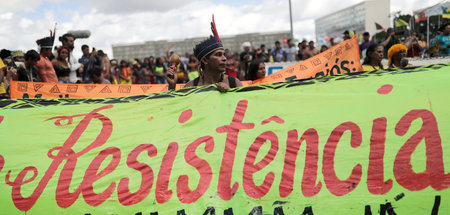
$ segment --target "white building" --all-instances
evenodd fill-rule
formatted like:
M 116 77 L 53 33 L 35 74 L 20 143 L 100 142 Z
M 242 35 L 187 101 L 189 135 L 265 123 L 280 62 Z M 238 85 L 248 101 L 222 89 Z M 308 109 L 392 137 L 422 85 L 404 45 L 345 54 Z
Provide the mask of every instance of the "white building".
M 181 40 L 174 40 L 170 41 L 166 40 L 152 41 L 130 44 L 117 44 L 112 46 L 114 59 L 126 59 L 137 58 L 142 59 L 146 57 L 153 56 L 158 57 L 165 56 L 168 48 L 172 47 L 171 50 L 180 55 L 184 55 L 186 53 L 193 53 L 194 46 L 208 37 L 209 35 L 204 37 L 192 38 Z M 245 42 L 251 42 L 252 46 L 258 49 L 262 43 L 266 45 L 266 50 L 274 47 L 275 40 L 281 42 L 285 39 L 290 37 L 290 31 L 283 31 L 281 32 L 253 33 L 234 35 L 229 36 L 225 35 L 221 36 L 222 44 L 233 52 L 242 52 L 241 45 Z
M 390 26 L 390 0 L 366 0 L 360 3 L 341 10 L 331 14 L 329 14 L 315 20 L 316 40 L 320 44 L 324 44 L 330 36 L 334 38 L 338 37 L 342 37 L 344 31 L 348 30 L 357 32 L 357 34 L 362 33 L 366 31 L 373 35 L 377 32 L 375 24 L 376 22 L 386 28 Z

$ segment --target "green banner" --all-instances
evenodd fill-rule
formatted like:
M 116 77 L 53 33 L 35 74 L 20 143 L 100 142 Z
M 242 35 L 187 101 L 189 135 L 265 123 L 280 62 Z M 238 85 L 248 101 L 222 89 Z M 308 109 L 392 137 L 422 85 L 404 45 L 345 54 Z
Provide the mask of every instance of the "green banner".
M 158 214 L 162 215 L 237 214 L 450 214 L 450 84 L 450 63 L 389 71 L 377 71 L 240 88 L 221 94 L 213 85 L 148 95 L 106 99 L 0 100 L 0 136 L 3 141 L 0 152 L 0 214 Z

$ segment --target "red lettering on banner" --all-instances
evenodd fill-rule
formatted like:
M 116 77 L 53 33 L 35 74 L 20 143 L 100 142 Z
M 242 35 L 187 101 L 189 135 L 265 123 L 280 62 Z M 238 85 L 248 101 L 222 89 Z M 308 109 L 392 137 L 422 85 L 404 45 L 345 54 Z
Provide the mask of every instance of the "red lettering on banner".
M 377 195 L 386 194 L 392 187 L 393 183 L 392 178 L 384 182 L 384 159 L 385 147 L 386 135 L 387 119 L 383 117 L 384 118 L 378 118 L 373 121 L 372 134 L 370 141 L 370 146 L 369 163 L 367 177 L 367 186 L 370 193 Z
M 137 192 L 131 193 L 129 187 L 129 181 L 130 181 L 128 177 L 121 179 L 118 185 L 117 191 L 120 204 L 127 206 L 136 204 L 140 202 L 146 198 L 150 192 L 152 185 L 153 185 L 154 175 L 152 168 L 145 164 L 137 161 L 137 158 L 140 153 L 146 150 L 149 157 L 155 157 L 157 154 L 157 150 L 155 146 L 151 144 L 141 144 L 130 152 L 127 159 L 127 166 L 140 172 L 141 174 L 141 183 Z
M 87 114 L 70 116 L 54 117 L 48 120 L 58 119 L 55 123 L 56 126 L 63 126 L 60 121 L 68 120 L 66 125 L 70 125 L 73 121 L 73 118 L 83 116 L 84 117 L 78 124 L 63 145 L 49 150 L 48 156 L 53 160 L 43 177 L 33 192 L 29 197 L 23 197 L 21 193 L 22 185 L 26 184 L 34 180 L 38 173 L 37 169 L 35 167 L 31 166 L 25 168 L 21 171 L 13 182 L 10 181 L 10 176 L 11 170 L 7 173 L 5 180 L 8 185 L 12 186 L 12 200 L 17 209 L 24 211 L 28 211 L 36 202 L 62 162 L 65 160 L 69 161 L 64 166 L 59 178 L 56 193 L 56 202 L 62 207 L 69 207 L 79 195 L 79 191 L 75 191 L 73 195 L 67 196 L 61 194 L 69 194 L 68 189 L 72 178 L 72 174 L 76 164 L 76 158 L 81 156 L 93 149 L 102 146 L 110 136 L 112 131 L 112 124 L 111 120 L 98 112 L 102 110 L 112 108 L 114 105 L 108 105 L 96 109 Z M 96 139 L 82 151 L 75 154 L 72 148 L 93 119 L 99 119 L 102 123 L 102 128 Z M 23 181 L 24 178 L 30 170 L 34 173 L 33 177 L 29 180 Z M 51 153 L 57 150 L 60 152 L 55 156 Z M 63 191 L 67 188 L 67 192 Z
M 239 131 L 243 129 L 250 129 L 254 128 L 254 123 L 242 123 L 247 108 L 248 102 L 247 100 L 242 100 L 238 102 L 232 121 L 229 125 L 222 126 L 217 128 L 216 131 L 219 133 L 227 133 L 225 148 L 222 159 L 222 162 L 219 175 L 218 188 L 218 196 L 224 200 L 230 200 L 239 187 L 238 182 L 234 183 L 232 187 L 229 186 L 231 185 L 232 169 L 234 164 L 235 152 L 236 149 Z
M 395 130 L 396 134 L 403 137 L 408 131 L 413 121 L 417 119 L 421 118 L 423 122 L 422 126 L 419 131 L 410 137 L 401 148 L 397 154 L 394 163 L 394 175 L 398 183 L 405 188 L 412 191 L 417 191 L 422 190 L 429 186 L 436 190 L 442 190 L 450 187 L 450 173 L 446 175 L 443 160 L 443 154 L 440 136 L 436 119 L 432 112 L 423 109 L 419 110 L 413 110 L 404 115 L 397 124 Z M 426 151 L 426 170 L 421 173 L 415 173 L 412 168 L 411 159 L 413 153 L 418 145 L 423 140 L 425 141 Z
M 362 172 L 362 168 L 361 164 L 356 165 L 352 170 L 352 172 L 348 179 L 343 181 L 338 178 L 335 171 L 334 164 L 334 158 L 337 145 L 344 132 L 347 130 L 351 130 L 351 146 L 354 148 L 359 147 L 362 141 L 362 135 L 359 126 L 352 122 L 345 122 L 340 125 L 333 130 L 324 148 L 322 174 L 323 172 L 324 180 L 326 186 L 331 193 L 337 196 L 342 196 L 354 190 L 359 183 L 361 178 Z
M 98 206 L 109 198 L 113 192 L 116 186 L 116 182 L 112 182 L 108 187 L 108 188 L 99 194 L 94 192 L 93 183 L 99 180 L 103 177 L 109 174 L 114 171 L 117 167 L 120 161 L 121 153 L 119 148 L 113 147 L 108 147 L 100 152 L 93 160 L 87 169 L 84 176 L 82 184 L 83 185 L 82 192 L 84 199 L 86 203 L 92 206 Z M 102 163 L 109 155 L 113 156 L 112 160 L 104 169 L 97 173 Z
M 0 172 L 1 172 L 4 166 L 5 162 L 4 157 L 0 155 Z
M 267 194 L 271 187 L 273 183 L 275 176 L 274 172 L 270 172 L 266 175 L 262 185 L 258 186 L 254 183 L 253 174 L 261 170 L 271 163 L 276 155 L 278 151 L 278 138 L 275 133 L 271 131 L 268 131 L 263 133 L 258 136 L 250 147 L 246 157 L 243 169 L 243 188 L 247 195 L 253 198 L 261 198 Z M 268 139 L 271 144 L 269 151 L 260 162 L 254 163 L 257 155 L 261 147 Z
M 187 163 L 196 168 L 199 173 L 200 173 L 200 177 L 197 188 L 194 190 L 189 189 L 189 179 L 187 175 L 182 175 L 178 178 L 177 185 L 177 195 L 179 200 L 183 203 L 187 204 L 192 203 L 196 201 L 207 191 L 211 181 L 212 177 L 212 170 L 209 164 L 204 160 L 198 157 L 195 153 L 196 149 L 200 146 L 201 143 L 205 143 L 205 152 L 210 153 L 214 150 L 214 141 L 213 137 L 209 136 L 206 136 L 199 138 L 193 142 L 186 148 L 184 156 Z
M 318 194 L 322 187 L 322 183 L 318 182 L 316 186 L 318 163 L 318 151 L 319 137 L 317 132 L 315 129 L 309 128 L 298 140 L 298 134 L 297 130 L 292 130 L 288 132 L 288 135 L 286 147 L 286 152 L 283 171 L 281 181 L 279 188 L 280 197 L 288 197 L 293 190 L 294 177 L 295 173 L 295 166 L 298 153 L 302 142 L 305 141 L 306 143 L 306 152 L 305 163 L 302 181 L 302 192 L 304 196 L 309 197 L 316 196 L 314 195 Z
M 173 142 L 169 144 L 167 151 L 164 156 L 160 167 L 156 184 L 155 197 L 158 203 L 164 203 L 168 201 L 171 197 L 173 192 L 170 190 L 168 188 L 170 177 L 172 171 L 173 163 L 177 154 L 178 150 L 178 144 L 175 142 Z

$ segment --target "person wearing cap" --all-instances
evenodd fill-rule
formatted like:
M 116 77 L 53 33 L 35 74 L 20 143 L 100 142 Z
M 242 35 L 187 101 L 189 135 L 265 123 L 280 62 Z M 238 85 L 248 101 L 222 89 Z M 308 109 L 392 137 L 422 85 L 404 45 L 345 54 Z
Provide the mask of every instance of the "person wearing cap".
M 367 48 L 377 43 L 374 42 L 376 41 L 370 40 L 370 33 L 368 32 L 364 32 L 363 35 L 363 41 L 359 46 L 360 56 L 361 58 L 365 58 L 366 56 L 366 52 Z
M 17 66 L 17 62 L 25 63 L 23 62 L 25 62 L 24 53 L 22 51 L 18 50 L 14 51 L 11 54 L 11 55 L 13 59 Z
M 387 38 L 381 43 L 384 47 L 384 57 L 387 58 L 387 51 L 394 45 L 400 43 L 399 39 L 395 35 L 394 29 L 392 28 L 388 28 L 387 31 Z
M 193 80 L 188 82 L 184 87 L 201 86 L 214 84 L 218 84 L 217 85 L 219 91 L 224 92 L 230 88 L 239 87 L 243 84 L 237 79 L 232 77 L 225 74 L 226 66 L 226 61 L 225 52 L 222 44 L 214 24 L 214 16 L 211 24 L 213 35 L 196 45 L 193 50 L 196 57 L 200 63 L 200 76 Z M 173 65 L 168 70 L 166 77 L 167 81 L 169 85 L 169 89 L 175 89 L 177 81 L 176 71 Z
M 57 83 L 58 79 L 56 73 L 52 64 L 49 58 L 51 55 L 54 42 L 54 34 L 51 33 L 50 37 L 46 37 L 38 40 L 35 42 L 38 44 L 40 51 L 40 60 L 37 62 L 36 67 L 38 68 L 39 72 L 38 76 L 40 81 L 42 82 Z
M 388 51 L 388 66 L 390 69 L 393 68 L 402 68 L 410 66 L 406 57 L 407 50 L 408 50 L 406 46 L 402 44 L 394 44 Z

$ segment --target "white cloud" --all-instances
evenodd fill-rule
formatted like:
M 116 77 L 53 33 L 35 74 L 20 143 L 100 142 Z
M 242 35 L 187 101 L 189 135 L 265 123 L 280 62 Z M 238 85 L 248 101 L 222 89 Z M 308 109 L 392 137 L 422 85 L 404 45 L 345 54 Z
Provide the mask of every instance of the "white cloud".
M 130 0 L 124 1 L 119 0 L 113 1 L 91 1 L 83 0 L 86 4 L 78 11 L 72 8 L 62 8 L 65 15 L 69 14 L 71 18 L 62 20 L 50 8 L 41 12 L 41 19 L 32 19 L 16 13 L 18 7 L 34 9 L 44 2 L 58 2 L 62 0 L 19 0 L 14 3 L 7 2 L 2 8 L 7 8 L 9 12 L 0 14 L 0 42 L 5 47 L 0 48 L 29 50 L 36 47 L 35 40 L 49 35 L 48 30 L 53 28 L 54 23 L 58 22 L 57 37 L 70 30 L 91 30 L 91 38 L 76 40 L 76 58 L 81 55 L 80 48 L 82 44 L 87 44 L 98 49 L 102 49 L 111 55 L 111 44 L 144 42 L 150 40 L 177 39 L 196 37 L 207 37 L 210 33 L 210 26 L 211 14 L 215 14 L 216 23 L 220 35 L 230 35 L 254 32 L 264 32 L 289 30 L 289 6 L 287 1 L 269 0 L 263 0 L 261 4 L 249 3 L 244 3 L 240 6 L 231 6 L 224 3 L 216 4 L 206 0 L 190 0 L 181 2 L 177 0 L 153 1 Z M 309 40 L 315 39 L 315 32 L 314 19 L 359 3 L 361 0 L 338 1 L 330 0 L 305 0 L 303 1 L 292 1 L 295 37 L 299 39 L 305 38 Z M 392 0 L 391 5 L 391 11 L 402 9 L 405 13 L 434 4 L 441 0 L 434 0 L 425 1 L 417 0 Z M 58 41 L 54 43 L 60 45 Z

